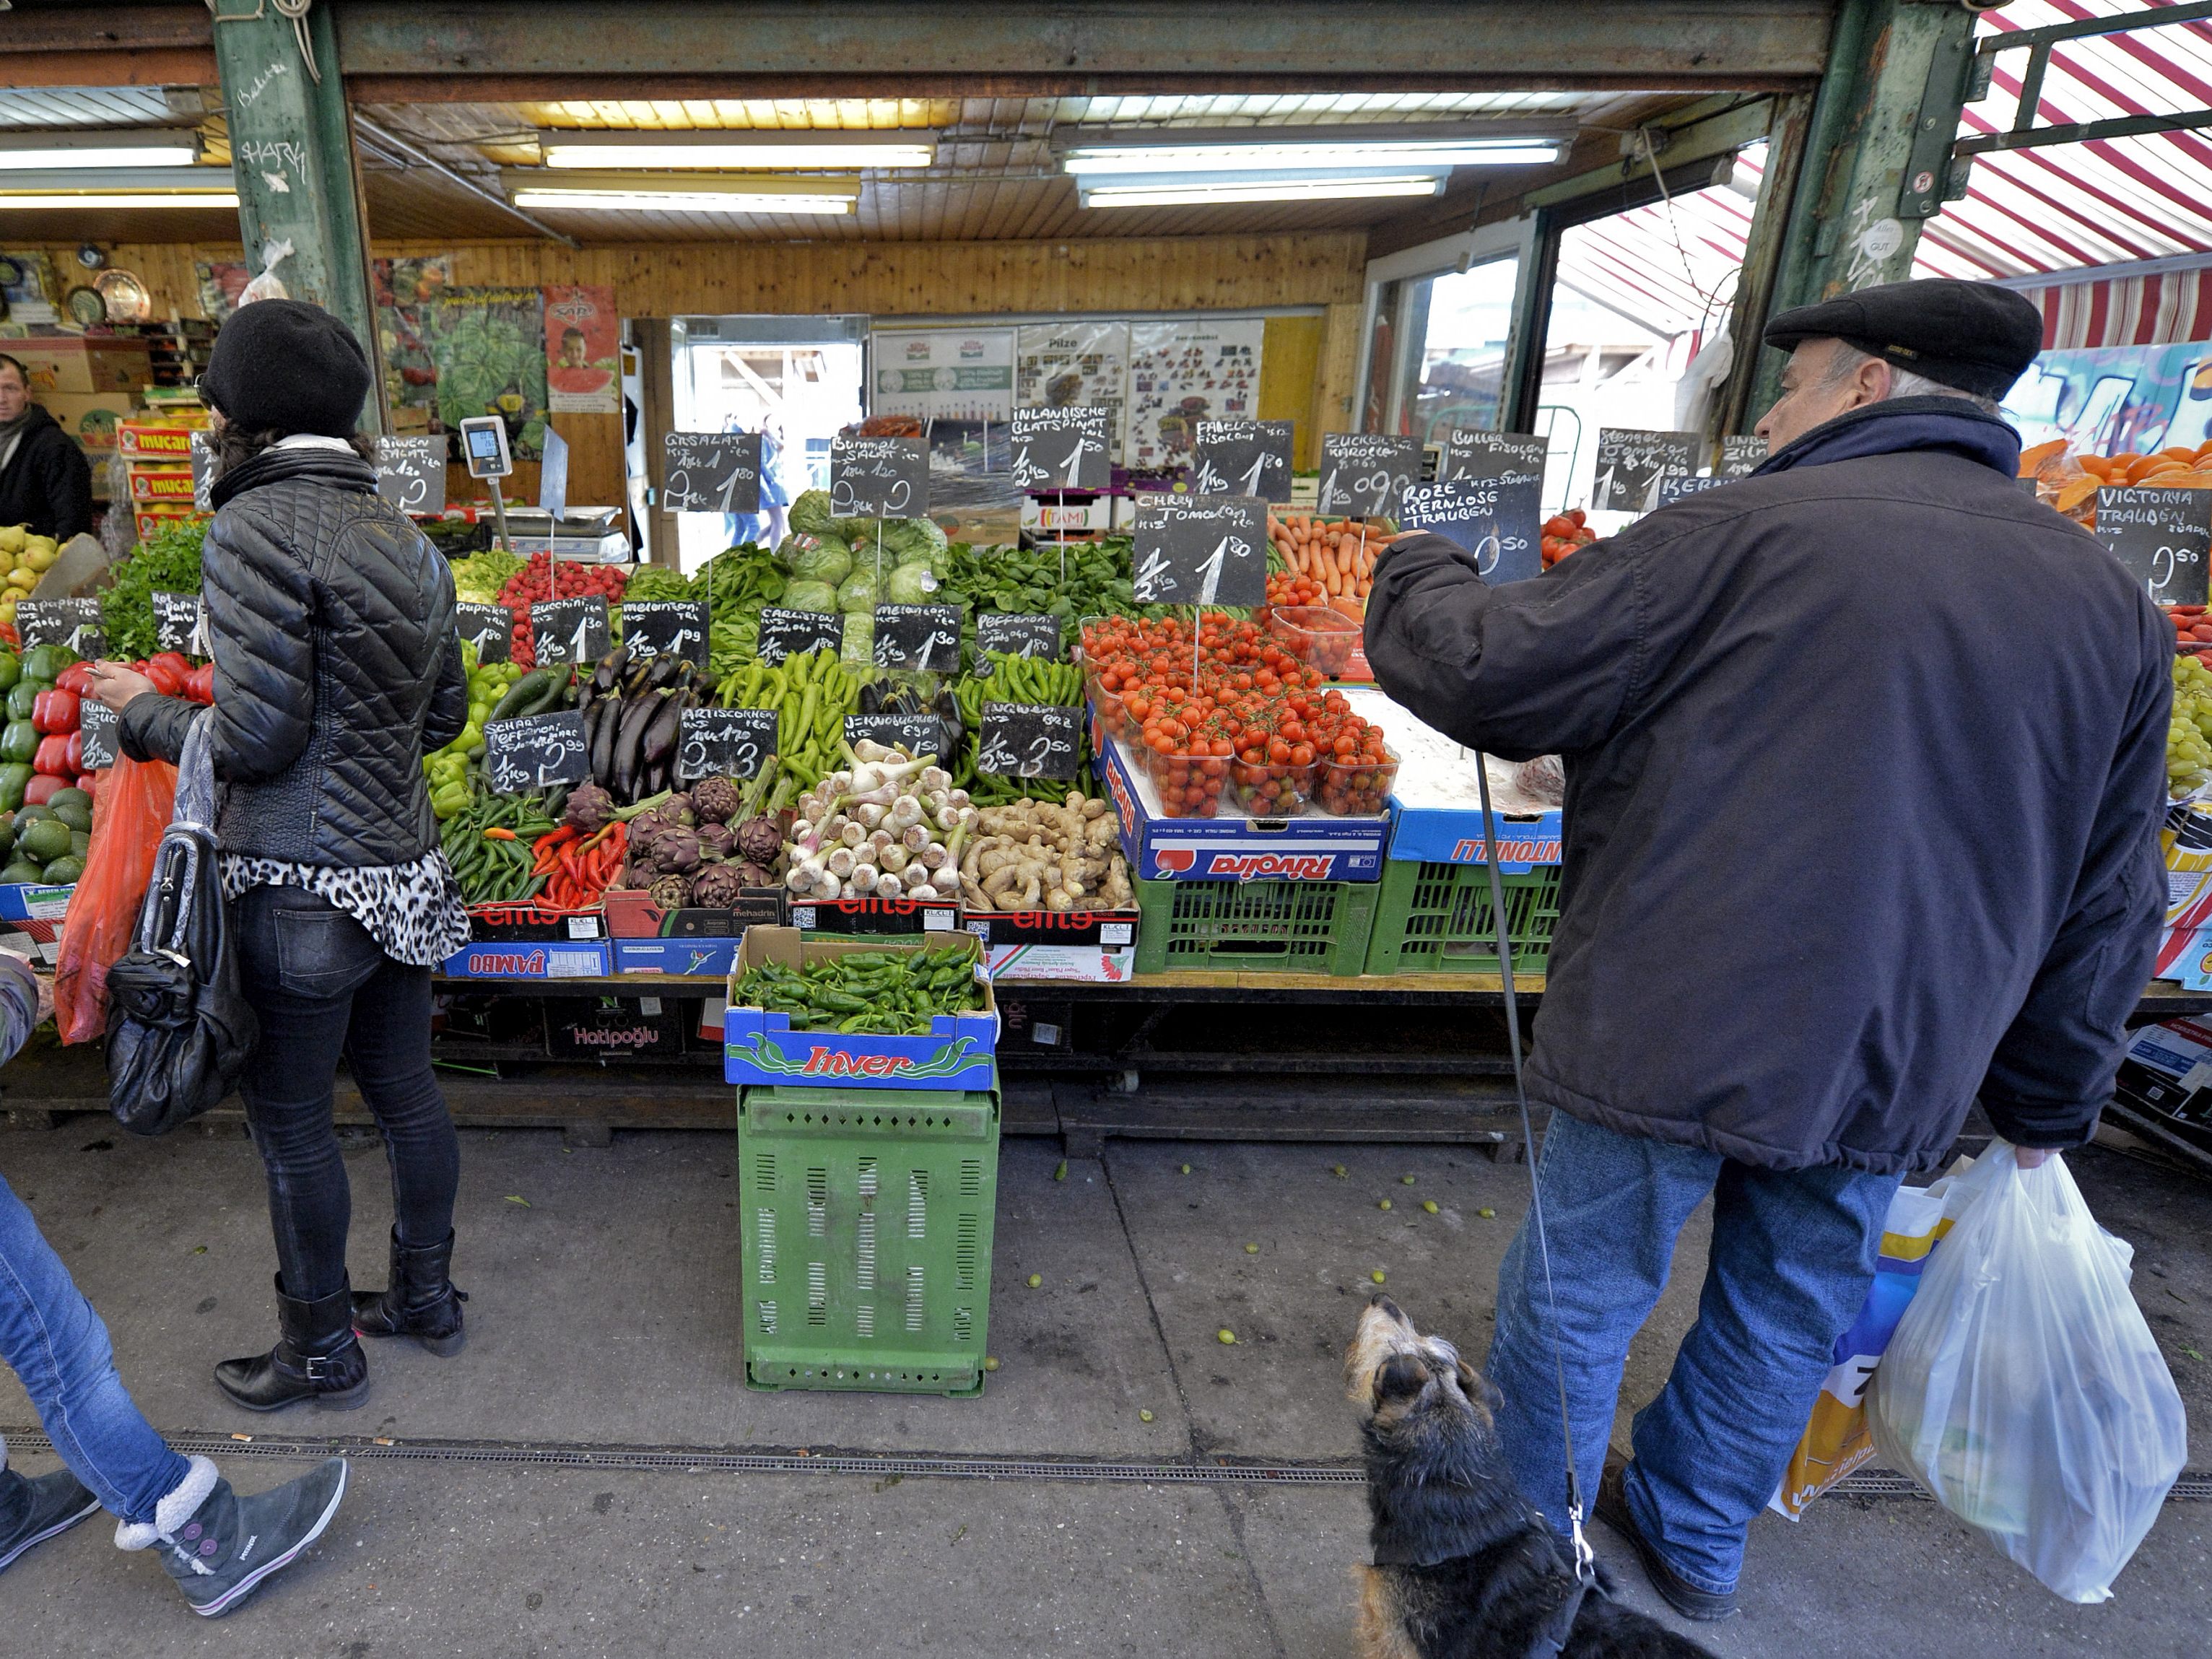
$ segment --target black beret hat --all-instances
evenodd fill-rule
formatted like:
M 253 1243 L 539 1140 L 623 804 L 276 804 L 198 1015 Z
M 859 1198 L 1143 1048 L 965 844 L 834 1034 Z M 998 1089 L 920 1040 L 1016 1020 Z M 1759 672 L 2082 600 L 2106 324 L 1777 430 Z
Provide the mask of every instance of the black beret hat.
M 360 342 L 344 323 L 314 304 L 274 297 L 242 305 L 222 327 L 200 385 L 204 396 L 230 422 L 250 428 L 345 438 L 356 430 L 372 382 L 369 364 Z
M 1808 339 L 1832 337 L 1939 383 L 1980 396 L 2001 398 L 2034 358 L 2042 346 L 2043 320 L 2039 309 L 2019 293 L 1985 283 L 1946 279 L 1922 279 L 1871 287 L 1778 314 L 1763 334 L 1765 343 L 1787 350 Z

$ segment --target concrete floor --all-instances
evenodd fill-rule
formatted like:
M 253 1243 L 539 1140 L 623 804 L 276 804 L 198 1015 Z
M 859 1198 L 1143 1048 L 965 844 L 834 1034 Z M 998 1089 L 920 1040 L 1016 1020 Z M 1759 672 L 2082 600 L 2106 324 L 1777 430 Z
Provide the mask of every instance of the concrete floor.
M 733 1141 L 712 1134 L 623 1134 L 611 1149 L 567 1151 L 550 1131 L 465 1133 L 458 1276 L 471 1291 L 469 1350 L 452 1362 L 378 1344 L 366 1410 L 257 1418 L 228 1407 L 207 1378 L 210 1364 L 270 1340 L 270 1254 L 258 1160 L 236 1130 L 139 1143 L 84 1118 L 56 1130 L 0 1135 L 0 1170 L 30 1203 L 112 1331 L 121 1370 L 152 1420 L 170 1431 L 1139 1458 L 1217 1455 L 1297 1461 L 1346 1456 L 1356 1448 L 1338 1357 L 1376 1268 L 1419 1322 L 1481 1353 L 1498 1259 L 1521 1214 L 1526 1174 L 1461 1149 L 1110 1143 L 1103 1163 L 1074 1162 L 1059 1182 L 1050 1144 L 1010 1140 L 1003 1158 L 989 1348 L 1003 1361 L 983 1400 L 749 1393 L 739 1382 Z M 114 1553 L 99 1521 L 33 1552 L 7 1573 L 3 1653 L 370 1656 L 890 1652 L 1350 1656 L 1352 1565 L 1364 1544 L 1364 1498 L 1354 1487 L 1005 1482 L 810 1474 L 638 1473 L 483 1463 L 359 1460 L 347 1503 L 316 1552 L 220 1626 L 186 1614 L 151 1559 Z M 1727 1659 L 1786 1653 L 2199 1657 L 2212 1645 L 2212 1505 L 2172 1504 L 2104 1607 L 2062 1604 L 1929 1503 L 1831 1496 L 1796 1527 L 1767 1516 L 1755 1523 L 1739 1620 L 1696 1633 Z M 2185 1179 L 2093 1150 L 2074 1162 L 2101 1220 L 2138 1246 L 2135 1285 L 2197 1419 L 2211 1408 L 2212 1319 L 2211 1193 Z M 1680 1250 L 1676 1281 L 1632 1358 L 1623 1416 L 1655 1391 L 1691 1312 L 1703 1241 L 1694 1226 Z M 380 1283 L 389 1201 L 379 1151 L 354 1141 L 356 1281 Z M 240 1450 L 226 1468 L 247 1490 L 286 1479 L 298 1464 Z M 1626 1548 L 1601 1529 L 1598 1541 L 1632 1601 L 1656 1607 Z M 0 1425 L 35 1420 L 13 1379 L 0 1375 Z

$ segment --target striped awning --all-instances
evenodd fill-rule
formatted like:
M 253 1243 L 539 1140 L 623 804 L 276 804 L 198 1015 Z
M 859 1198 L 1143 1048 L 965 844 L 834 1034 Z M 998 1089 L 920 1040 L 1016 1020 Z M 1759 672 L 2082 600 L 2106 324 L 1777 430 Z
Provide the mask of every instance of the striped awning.
M 1560 285 L 1666 337 L 1709 333 L 1728 317 L 1743 259 L 1767 150 L 1762 142 L 1736 155 L 1728 182 L 1569 228 L 1561 237 L 1557 276 Z

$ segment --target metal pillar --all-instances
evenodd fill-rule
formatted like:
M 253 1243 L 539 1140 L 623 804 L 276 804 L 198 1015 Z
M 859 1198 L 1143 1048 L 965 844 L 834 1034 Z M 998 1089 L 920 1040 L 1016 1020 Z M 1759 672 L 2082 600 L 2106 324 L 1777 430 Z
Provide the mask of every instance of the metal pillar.
M 370 355 L 375 389 L 362 421 L 375 430 L 388 430 L 381 367 L 371 301 L 359 174 L 328 3 L 311 4 L 296 21 L 261 0 L 247 11 L 242 0 L 217 0 L 213 33 L 247 264 L 258 275 L 269 245 L 289 241 L 292 250 L 274 268 L 289 296 L 322 306 L 350 326 Z
M 1771 309 L 1778 311 L 1909 276 L 1921 225 L 1949 194 L 1948 150 L 1968 89 L 1974 15 L 1953 0 L 1844 0 L 1838 10 L 1828 67 L 1814 103 L 1800 179 L 1792 197 Z M 1778 393 L 1783 357 L 1746 342 L 1760 357 L 1748 417 L 1769 406 Z

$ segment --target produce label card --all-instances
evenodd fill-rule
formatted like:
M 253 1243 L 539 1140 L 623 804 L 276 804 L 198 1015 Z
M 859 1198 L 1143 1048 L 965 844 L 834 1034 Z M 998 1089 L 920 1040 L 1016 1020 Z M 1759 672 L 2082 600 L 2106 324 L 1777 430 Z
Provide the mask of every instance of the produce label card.
M 375 467 L 379 495 L 404 512 L 422 516 L 437 516 L 445 511 L 447 443 L 446 436 L 404 435 L 380 437 Z
M 214 478 L 213 458 L 209 433 L 195 429 L 191 433 L 188 445 L 192 476 L 193 503 L 196 512 L 210 513 L 214 511 L 211 493 Z M 380 475 L 380 494 L 383 487 Z
M 88 773 L 112 766 L 120 754 L 118 731 L 120 719 L 114 712 L 88 697 L 81 702 L 82 769 Z
M 62 644 L 82 658 L 100 657 L 106 649 L 98 601 L 93 599 L 58 599 L 40 600 L 22 599 L 16 605 L 15 621 L 22 646 L 26 648 L 42 644 Z
M 1443 535 L 1475 556 L 1479 575 L 1493 584 L 1525 580 L 1542 574 L 1539 536 L 1539 478 L 1534 473 L 1520 473 L 1504 478 L 1460 478 L 1443 483 L 1410 485 L 1404 495 L 1402 525 Z
M 1668 475 L 1658 479 L 1655 491 L 1654 509 L 1672 505 L 1687 497 L 1729 481 L 1726 477 L 1681 475 Z
M 626 659 L 669 655 L 703 665 L 707 659 L 710 617 L 707 604 L 679 601 L 638 601 L 623 605 L 623 643 Z
M 957 673 L 960 659 L 960 617 L 957 609 L 950 605 L 881 605 L 873 611 L 873 662 L 877 667 Z
M 562 663 L 592 664 L 607 653 L 611 635 L 609 614 L 605 599 L 591 595 L 533 603 L 530 608 L 530 623 L 537 664 L 541 666 Z
M 1147 495 L 1139 498 L 1134 534 L 1134 597 L 1137 603 L 1255 607 L 1265 602 L 1267 504 L 1252 495 Z
M 491 787 L 495 793 L 510 793 L 584 781 L 589 775 L 588 744 L 583 714 L 572 709 L 485 723 L 483 729 L 486 748 L 486 769 Z
M 835 516 L 918 517 L 926 514 L 928 504 L 927 453 L 925 440 L 890 437 L 839 436 L 831 441 L 831 508 Z
M 204 659 L 211 653 L 204 605 L 200 594 L 154 591 L 149 594 L 154 611 L 157 648 Z
M 502 605 L 462 601 L 456 605 L 457 629 L 461 639 L 476 646 L 479 663 L 485 665 L 511 661 L 514 611 Z
M 842 640 L 842 615 L 766 605 L 761 610 L 756 652 L 760 660 L 772 666 L 781 663 L 787 657 L 822 649 L 840 650 Z
M 1384 434 L 1324 434 L 1318 512 L 1368 517 L 1397 518 L 1405 489 L 1419 480 L 1422 447 L 1418 438 Z
M 668 433 L 664 435 L 665 468 L 661 504 L 666 510 L 678 513 L 749 514 L 758 512 L 762 441 L 759 433 Z
M 985 612 L 976 616 L 976 650 L 979 659 L 990 651 L 1024 657 L 1058 660 L 1063 656 L 1060 618 L 1046 614 Z M 988 664 L 979 664 L 979 674 Z
M 1015 409 L 1011 422 L 1013 480 L 1018 488 L 1035 495 L 1060 490 L 1103 490 L 1110 485 L 1111 410 L 1100 405 Z
M 1599 428 L 1592 507 L 1595 509 L 1644 513 L 1656 507 L 1657 481 L 1665 476 L 1692 474 L 1699 435 L 1686 432 L 1603 428 Z
M 2212 546 L 2212 492 L 2189 489 L 2166 489 L 2147 486 L 2100 488 L 2096 498 L 2096 534 L 2158 604 L 2203 605 L 2208 604 L 2208 548 Z
M 1769 449 L 1765 441 L 1759 437 L 1730 434 L 1721 439 L 1713 476 L 1724 480 L 1747 477 L 1768 458 Z
M 932 754 L 941 757 L 947 752 L 944 721 L 934 714 L 855 714 L 846 716 L 843 730 L 847 742 L 855 744 L 865 738 L 888 746 L 902 747 L 915 755 Z
M 1290 498 L 1294 422 L 1287 420 L 1201 420 L 1195 422 L 1195 442 L 1189 483 L 1194 495 L 1251 495 L 1268 502 L 1286 503 Z
M 751 709 L 694 708 L 681 712 L 674 774 L 684 783 L 707 776 L 727 775 L 747 781 L 757 775 L 766 757 L 777 750 L 780 714 L 776 709 Z
M 1023 778 L 1073 779 L 1078 775 L 1084 711 L 1073 707 L 987 702 L 983 706 L 975 763 L 978 773 Z
M 1546 465 L 1547 441 L 1539 435 L 1454 428 L 1448 433 L 1440 462 L 1439 482 L 1462 478 L 1496 479 L 1510 474 L 1534 473 L 1540 481 Z

